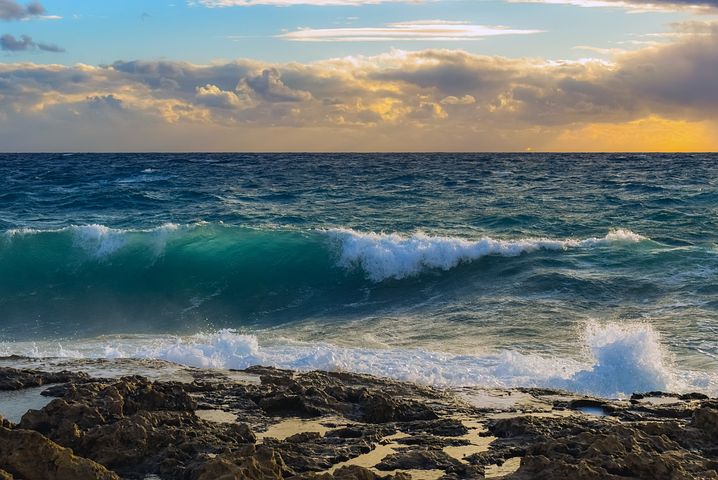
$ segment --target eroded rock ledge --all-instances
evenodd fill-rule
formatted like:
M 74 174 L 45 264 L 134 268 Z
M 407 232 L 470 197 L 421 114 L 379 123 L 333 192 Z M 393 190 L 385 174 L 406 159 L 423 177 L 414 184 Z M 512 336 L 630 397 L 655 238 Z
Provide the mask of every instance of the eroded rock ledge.
M 654 391 L 621 402 L 579 397 L 557 391 L 524 389 L 509 391 L 471 389 L 446 391 L 357 374 L 320 372 L 300 373 L 260 367 L 224 373 L 188 369 L 192 382 L 152 381 L 140 376 L 102 379 L 78 373 L 12 369 L 0 367 L 0 391 L 46 386 L 42 394 L 52 400 L 40 410 L 29 410 L 16 425 L 0 417 L 0 479 L 50 480 L 57 479 L 287 479 L 358 480 L 389 479 L 480 479 L 484 478 L 573 480 L 592 479 L 718 479 L 718 401 L 699 394 L 679 396 Z

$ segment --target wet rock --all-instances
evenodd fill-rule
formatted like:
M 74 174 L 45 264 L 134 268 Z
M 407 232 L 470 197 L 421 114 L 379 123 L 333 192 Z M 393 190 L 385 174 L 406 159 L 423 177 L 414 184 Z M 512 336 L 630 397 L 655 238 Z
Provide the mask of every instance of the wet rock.
M 303 397 L 299 395 L 282 393 L 273 396 L 261 399 L 258 404 L 265 412 L 271 415 L 287 416 L 291 415 L 305 417 L 314 417 L 322 415 L 322 410 L 314 406 Z
M 64 377 L 35 371 L 0 370 L 0 385 L 35 385 L 39 382 L 66 380 L 61 384 L 54 384 L 43 393 L 56 398 L 40 410 L 27 412 L 17 427 L 0 419 L 4 433 L 30 431 L 38 445 L 47 443 L 87 465 L 101 465 L 127 479 L 142 479 L 149 475 L 185 480 L 208 479 L 302 479 L 342 480 L 409 479 L 396 470 L 443 470 L 442 480 L 483 479 L 484 467 L 520 456 L 521 466 L 509 479 L 684 479 L 718 479 L 718 402 L 695 395 L 684 396 L 654 392 L 646 395 L 672 397 L 675 401 L 654 404 L 637 395 L 632 402 L 576 397 L 564 392 L 524 389 L 520 395 L 537 411 L 554 407 L 556 415 L 508 415 L 503 405 L 501 417 L 491 416 L 498 411 L 470 405 L 445 391 L 363 375 L 325 372 L 300 373 L 257 366 L 245 371 L 261 378 L 261 383 L 239 381 L 193 370 L 194 383 L 152 382 L 136 375 L 113 380 Z M 255 434 L 287 418 L 320 417 L 328 432 L 299 431 L 282 440 L 265 437 L 258 445 Z M 459 418 L 485 424 L 488 435 L 497 437 L 486 450 L 458 460 L 443 452 L 444 447 L 469 445 L 468 429 Z M 337 465 L 369 452 L 392 441 L 395 451 L 370 469 L 354 466 L 335 469 Z M 197 407 L 224 411 L 213 423 L 196 416 Z M 0 462 L 0 470 L 17 478 L 27 478 L 8 466 Z M 600 408 L 608 417 L 582 414 L 586 408 Z
M 44 372 L 32 370 L 22 370 L 6 367 L 0 367 L 0 391 L 17 390 L 57 383 L 76 382 L 87 381 L 89 378 L 88 374 L 65 371 L 59 372 Z
M 552 479 L 557 480 L 605 478 L 618 480 L 627 478 L 651 480 L 659 478 L 673 479 L 718 478 L 718 460 L 714 447 L 715 441 L 711 436 L 715 430 L 711 426 L 714 410 L 706 406 L 696 409 L 691 423 L 683 419 L 684 405 L 678 405 L 671 420 L 658 420 L 622 423 L 615 420 L 588 419 L 579 417 L 545 418 L 524 416 L 489 422 L 488 427 L 491 433 L 501 438 L 492 445 L 493 455 L 503 451 L 504 459 L 520 453 L 523 457 L 519 470 L 506 478 L 513 479 Z M 706 425 L 707 429 L 701 429 L 699 425 Z
M 703 406 L 695 411 L 691 421 L 691 425 L 703 431 L 709 439 L 718 441 L 718 408 L 714 408 L 710 406 Z
M 364 375 L 342 373 L 318 372 L 298 373 L 264 367 L 253 367 L 245 371 L 260 376 L 262 386 L 245 386 L 240 393 L 250 398 L 267 414 L 282 416 L 290 415 L 306 417 L 335 414 L 370 423 L 386 423 L 396 421 L 430 420 L 438 418 L 435 412 L 424 402 L 415 400 L 414 396 L 439 396 L 432 390 L 388 380 L 381 380 Z
M 180 385 L 171 383 L 154 383 L 140 377 L 126 377 L 114 383 L 94 382 L 70 386 L 65 390 L 63 398 L 57 398 L 40 410 L 30 410 L 21 419 L 20 428 L 35 430 L 46 435 L 55 442 L 71 448 L 77 453 L 104 465 L 129 478 L 141 478 L 147 474 L 163 474 L 174 478 L 183 474 L 186 465 L 202 455 L 219 452 L 257 441 L 247 424 L 212 424 L 199 419 L 193 411 L 196 403 Z
M 409 399 L 398 399 L 376 392 L 364 392 L 360 399 L 360 403 L 364 411 L 363 420 L 370 423 L 385 423 L 395 421 L 403 422 L 421 420 L 431 420 L 439 418 L 435 412 L 425 404 Z
M 11 475 L 27 480 L 119 480 L 118 476 L 97 463 L 87 459 L 75 456 L 71 450 L 60 446 L 34 431 L 17 429 L 11 430 L 0 427 L 0 468 L 5 472 L 6 476 Z

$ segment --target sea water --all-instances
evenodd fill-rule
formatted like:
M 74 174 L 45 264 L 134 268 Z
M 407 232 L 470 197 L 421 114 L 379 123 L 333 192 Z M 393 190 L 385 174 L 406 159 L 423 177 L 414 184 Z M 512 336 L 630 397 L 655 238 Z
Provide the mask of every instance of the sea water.
M 651 390 L 718 392 L 718 155 L 700 154 L 254 154 L 0 154 L 0 355 L 93 358 L 154 358 L 210 368 L 241 368 L 256 364 L 298 369 L 324 369 L 363 372 L 438 385 L 545 386 L 610 397 Z

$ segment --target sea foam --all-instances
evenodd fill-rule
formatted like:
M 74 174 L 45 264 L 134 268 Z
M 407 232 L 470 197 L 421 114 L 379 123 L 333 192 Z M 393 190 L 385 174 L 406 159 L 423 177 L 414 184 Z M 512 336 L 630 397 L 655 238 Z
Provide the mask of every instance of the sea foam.
M 584 356 L 571 357 L 531 354 L 508 350 L 472 355 L 458 355 L 418 349 L 378 348 L 346 348 L 324 343 L 312 344 L 297 342 L 261 343 L 256 336 L 226 330 L 183 337 L 143 337 L 86 341 L 63 347 L 57 344 L 37 345 L 7 344 L 0 346 L 0 353 L 28 355 L 36 357 L 115 358 L 159 359 L 195 367 L 223 369 L 242 369 L 256 364 L 305 371 L 316 369 L 364 373 L 444 387 L 474 386 L 509 387 L 527 386 L 566 389 L 574 392 L 610 397 L 624 397 L 634 392 L 661 391 L 701 391 L 711 394 L 718 392 L 715 374 L 681 371 L 674 366 L 661 343 L 659 334 L 648 324 L 641 323 L 624 325 L 615 323 L 599 324 L 591 323 L 586 326 L 581 337 L 584 343 L 575 349 L 585 351 Z
M 46 234 L 67 233 L 71 235 L 73 244 L 95 258 L 104 258 L 116 253 L 133 241 L 140 242 L 150 248 L 154 254 L 158 255 L 162 253 L 171 233 L 182 228 L 189 228 L 196 225 L 181 226 L 173 223 L 167 223 L 157 227 L 144 229 L 133 229 L 113 228 L 101 224 L 71 225 L 66 227 L 51 229 L 18 228 L 5 231 L 5 239 L 10 241 L 14 238 Z
M 364 233 L 349 229 L 331 229 L 328 234 L 340 243 L 341 249 L 339 264 L 346 268 L 361 267 L 370 279 L 377 282 L 389 279 L 402 279 L 417 275 L 427 269 L 449 270 L 462 263 L 469 262 L 491 255 L 511 257 L 540 250 L 565 250 L 577 248 L 591 248 L 616 243 L 635 243 L 648 239 L 626 229 L 612 230 L 603 238 L 571 239 L 530 238 L 511 240 L 496 239 L 485 237 L 475 240 L 446 236 L 434 236 L 419 232 L 409 235 L 394 233 Z

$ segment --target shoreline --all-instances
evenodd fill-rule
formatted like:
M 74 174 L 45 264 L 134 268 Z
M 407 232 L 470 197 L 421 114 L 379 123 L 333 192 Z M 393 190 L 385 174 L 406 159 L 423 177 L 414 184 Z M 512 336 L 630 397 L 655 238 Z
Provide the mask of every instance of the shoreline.
M 718 400 L 699 394 L 642 393 L 623 400 L 611 400 L 540 388 L 505 389 L 472 387 L 445 389 L 359 374 L 321 371 L 300 372 L 264 367 L 222 371 L 192 368 L 161 361 L 117 360 L 94 361 L 105 379 L 83 373 L 59 372 L 42 366 L 42 361 L 18 358 L 17 363 L 36 363 L 33 369 L 0 368 L 0 479 L 106 478 L 149 479 L 341 479 L 449 480 L 486 478 L 574 480 L 583 478 L 632 479 L 718 479 Z

